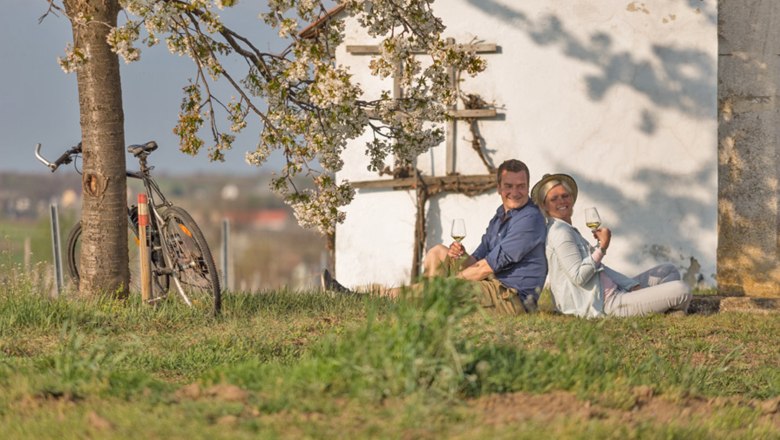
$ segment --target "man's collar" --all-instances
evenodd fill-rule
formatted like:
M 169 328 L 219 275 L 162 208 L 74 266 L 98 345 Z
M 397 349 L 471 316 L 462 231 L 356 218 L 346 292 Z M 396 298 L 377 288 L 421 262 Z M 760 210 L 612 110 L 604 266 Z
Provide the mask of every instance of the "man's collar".
M 531 200 L 529 199 L 525 204 L 519 207 L 510 209 L 511 210 L 505 210 L 504 206 L 502 205 L 498 208 L 498 212 L 503 213 L 501 214 L 507 215 L 510 213 L 514 211 L 519 211 L 526 207 L 530 205 L 535 206 Z

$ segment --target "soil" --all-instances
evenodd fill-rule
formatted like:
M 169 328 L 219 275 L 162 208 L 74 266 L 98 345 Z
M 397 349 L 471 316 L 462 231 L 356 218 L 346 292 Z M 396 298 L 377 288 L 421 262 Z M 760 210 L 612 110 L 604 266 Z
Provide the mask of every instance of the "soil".
M 765 400 L 734 398 L 683 398 L 672 401 L 661 396 L 654 396 L 651 387 L 636 387 L 634 391 L 634 406 L 626 410 L 607 407 L 593 402 L 580 400 L 572 393 L 561 391 L 555 391 L 543 394 L 514 393 L 488 396 L 475 400 L 472 405 L 477 411 L 483 413 L 483 422 L 496 426 L 506 425 L 531 420 L 542 423 L 552 422 L 563 414 L 569 419 L 579 419 L 583 421 L 595 418 L 603 420 L 607 419 L 633 426 L 650 422 L 654 424 L 667 424 L 672 422 L 689 420 L 693 417 L 707 419 L 720 409 L 741 407 L 760 410 L 761 414 L 756 422 L 770 426 L 774 425 L 780 433 L 780 397 Z

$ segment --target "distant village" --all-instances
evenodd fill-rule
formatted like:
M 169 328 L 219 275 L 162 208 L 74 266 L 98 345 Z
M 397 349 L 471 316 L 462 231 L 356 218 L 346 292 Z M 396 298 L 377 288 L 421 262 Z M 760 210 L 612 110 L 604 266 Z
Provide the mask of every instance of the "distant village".
M 189 211 L 203 230 L 216 260 L 220 260 L 223 229 L 228 224 L 230 233 L 230 266 L 228 283 L 235 289 L 254 291 L 285 286 L 301 289 L 314 288 L 325 257 L 325 240 L 317 232 L 302 229 L 297 223 L 290 208 L 268 189 L 269 177 L 264 175 L 254 176 L 231 176 L 201 174 L 195 175 L 158 177 L 158 182 L 162 190 L 170 200 Z M 65 229 L 80 216 L 81 202 L 81 184 L 79 176 L 74 173 L 47 174 L 43 173 L 0 173 L 0 211 L 3 222 L 31 223 L 44 221 L 49 222 L 51 206 L 56 205 Z M 133 204 L 142 188 L 138 182 L 128 181 L 128 201 Z M 63 229 L 61 236 L 66 239 L 68 231 Z
M 213 221 L 228 219 L 233 225 L 261 230 L 282 230 L 295 224 L 291 210 L 268 190 L 268 178 L 200 175 L 164 178 L 159 181 L 164 192 L 176 203 L 190 210 L 192 214 Z M 0 177 L 0 211 L 6 220 L 33 220 L 49 215 L 50 205 L 56 204 L 60 210 L 79 212 L 81 205 L 81 185 L 78 176 L 61 176 L 36 173 L 2 173 Z M 128 199 L 132 203 L 133 198 L 142 189 L 133 187 L 133 182 L 129 182 Z

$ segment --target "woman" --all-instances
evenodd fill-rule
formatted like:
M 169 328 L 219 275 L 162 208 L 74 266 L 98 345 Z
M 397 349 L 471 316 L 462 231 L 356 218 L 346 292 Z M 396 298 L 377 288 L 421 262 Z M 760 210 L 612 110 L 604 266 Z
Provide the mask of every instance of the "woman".
M 577 185 L 573 178 L 564 174 L 547 174 L 532 188 L 532 199 L 548 218 L 548 231 L 546 247 L 550 284 L 554 302 L 558 311 L 583 317 L 618 316 L 636 316 L 673 311 L 686 311 L 691 299 L 690 289 L 680 278 L 679 271 L 671 264 L 659 265 L 633 278 L 628 277 L 602 264 L 611 242 L 611 231 L 607 228 L 598 228 L 592 232 L 599 246 L 592 246 L 572 225 L 573 207 L 577 198 Z

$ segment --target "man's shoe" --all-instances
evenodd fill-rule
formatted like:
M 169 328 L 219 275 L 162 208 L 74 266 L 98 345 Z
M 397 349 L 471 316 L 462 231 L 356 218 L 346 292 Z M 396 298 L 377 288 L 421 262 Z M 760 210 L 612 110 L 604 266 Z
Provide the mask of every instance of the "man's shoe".
M 321 275 L 321 289 L 328 291 L 333 291 L 339 293 L 347 293 L 351 294 L 353 292 L 342 285 L 331 276 L 330 272 L 326 269 L 324 269 Z
M 536 313 L 538 310 L 538 305 L 536 297 L 532 295 L 527 295 L 525 299 L 521 300 L 526 313 Z

